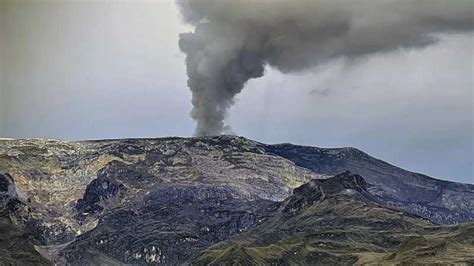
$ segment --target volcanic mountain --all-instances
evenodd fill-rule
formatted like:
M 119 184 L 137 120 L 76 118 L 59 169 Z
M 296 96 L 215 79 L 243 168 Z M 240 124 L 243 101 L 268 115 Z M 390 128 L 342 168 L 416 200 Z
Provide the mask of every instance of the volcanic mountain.
M 218 264 L 222 263 L 261 264 L 326 264 L 440 262 L 472 262 L 474 251 L 474 186 L 440 180 L 404 170 L 374 158 L 355 148 L 327 149 L 286 144 L 268 145 L 235 136 L 192 138 L 130 139 L 73 142 L 38 139 L 0 140 L 0 264 L 44 264 L 73 265 L 96 264 Z

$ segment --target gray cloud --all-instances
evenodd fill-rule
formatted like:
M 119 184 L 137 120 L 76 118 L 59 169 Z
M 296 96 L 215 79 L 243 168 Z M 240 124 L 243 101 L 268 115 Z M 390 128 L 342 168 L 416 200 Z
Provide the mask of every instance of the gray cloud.
M 235 95 L 240 93 L 248 80 L 263 76 L 266 64 L 284 73 L 301 71 L 321 64 L 337 58 L 356 58 L 366 55 L 393 50 L 404 47 L 424 47 L 438 41 L 431 33 L 469 30 L 473 28 L 473 17 L 474 1 L 468 0 L 447 1 L 443 0 L 400 0 L 374 1 L 370 0 L 348 1 L 310 0 L 256 0 L 252 1 L 178 0 L 185 22 L 195 26 L 194 32 L 181 34 L 179 43 L 182 51 L 188 55 L 186 59 L 188 78 L 188 85 L 193 94 L 193 109 L 191 115 L 197 122 L 195 135 L 214 135 L 222 133 L 225 127 L 224 122 L 228 109 L 233 104 Z
M 264 77 L 249 82 L 244 90 L 237 97 L 236 105 L 230 110 L 228 120 L 242 135 L 268 143 L 287 142 L 326 147 L 354 146 L 398 166 L 440 178 L 473 183 L 474 135 L 473 127 L 474 115 L 474 76 L 474 32 L 460 34 L 438 35 L 440 42 L 425 49 L 404 49 L 372 56 L 351 63 L 349 68 L 344 60 L 337 60 L 313 70 L 296 74 L 284 74 L 270 68 Z M 307 95 L 315 88 L 329 89 L 330 93 L 326 97 L 317 94 Z

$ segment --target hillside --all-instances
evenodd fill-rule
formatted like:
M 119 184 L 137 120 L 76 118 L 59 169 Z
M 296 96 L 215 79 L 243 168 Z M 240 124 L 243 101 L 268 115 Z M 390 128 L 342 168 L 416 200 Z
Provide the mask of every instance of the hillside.
M 219 265 L 223 263 L 246 265 L 281 265 L 296 264 L 319 265 L 340 265 L 390 263 L 412 264 L 416 262 L 433 263 L 467 263 L 474 262 L 474 224 L 452 227 L 435 226 L 428 221 L 414 215 L 381 205 L 367 190 L 367 184 L 361 176 L 347 172 L 325 180 L 313 180 L 295 190 L 294 194 L 281 203 L 276 213 L 265 222 L 246 232 L 231 238 L 208 249 L 199 256 L 195 262 L 200 265 Z
M 269 145 L 234 136 L 218 137 L 107 140 L 95 141 L 69 142 L 53 140 L 0 140 L 0 174 L 5 183 L 1 218 L 16 228 L 30 246 L 32 260 L 39 254 L 58 264 L 187 263 L 194 259 L 218 261 L 223 251 L 215 248 L 215 244 L 239 252 L 250 252 L 246 247 L 254 248 L 255 243 L 245 237 L 269 222 L 279 234 L 283 205 L 296 199 L 301 191 L 317 182 L 328 182 L 324 191 L 333 190 L 337 196 L 311 199 L 311 205 L 318 201 L 318 207 L 306 213 L 308 221 L 321 233 L 326 230 L 318 217 L 322 215 L 326 223 L 351 220 L 356 228 L 351 232 L 358 235 L 377 232 L 385 236 L 388 229 L 394 237 L 388 239 L 380 238 L 381 246 L 351 236 L 351 242 L 343 243 L 348 261 L 363 260 L 371 261 L 389 259 L 382 255 L 392 251 L 392 261 L 415 256 L 412 249 L 402 249 L 403 244 L 412 245 L 409 236 L 421 237 L 417 243 L 439 236 L 456 240 L 454 246 L 469 249 L 473 243 L 457 241 L 456 231 L 472 234 L 472 228 L 468 225 L 457 227 L 440 227 L 435 224 L 455 224 L 474 221 L 474 186 L 439 180 L 404 170 L 374 158 L 354 148 L 329 149 L 297 146 L 289 144 Z M 340 184 L 347 184 L 331 177 L 345 172 L 350 180 L 356 174 L 358 190 L 363 196 L 339 195 Z M 266 244 L 274 247 L 278 241 L 297 241 L 306 234 L 302 228 L 303 235 L 291 233 L 287 239 L 274 239 Z M 347 248 L 355 243 L 366 246 L 364 256 L 355 256 L 357 251 Z M 227 246 L 233 236 L 245 245 Z M 345 204 L 338 204 L 345 197 L 352 199 Z M 0 237 L 0 249 L 8 241 Z M 386 217 L 396 217 L 396 226 Z M 310 197 L 319 197 L 316 190 Z M 359 229 L 360 224 L 369 226 Z

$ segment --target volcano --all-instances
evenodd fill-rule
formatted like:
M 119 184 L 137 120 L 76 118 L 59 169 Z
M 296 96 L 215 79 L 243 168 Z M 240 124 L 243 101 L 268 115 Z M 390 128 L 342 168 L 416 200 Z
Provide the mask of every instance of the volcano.
M 104 140 L 75 142 L 40 139 L 0 139 L 0 262 L 7 264 L 109 265 L 184 264 L 303 264 L 442 263 L 474 263 L 474 185 L 440 180 L 404 170 L 377 159 L 355 148 L 328 149 L 287 144 L 268 145 L 237 136 L 212 137 Z

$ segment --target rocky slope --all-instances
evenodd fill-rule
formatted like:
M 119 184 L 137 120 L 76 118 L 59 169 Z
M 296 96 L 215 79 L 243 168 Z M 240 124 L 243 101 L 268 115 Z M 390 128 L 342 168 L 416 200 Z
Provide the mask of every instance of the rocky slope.
M 385 209 L 403 213 L 401 220 L 411 220 L 411 224 L 394 233 L 394 246 L 399 245 L 408 233 L 431 239 L 426 230 L 417 228 L 433 227 L 433 223 L 457 224 L 474 220 L 474 186 L 438 180 L 397 168 L 353 148 L 327 149 L 289 145 L 266 145 L 240 137 L 220 136 L 204 138 L 187 138 L 137 139 L 70 142 L 51 140 L 0 140 L 0 169 L 4 182 L 1 216 L 5 222 L 3 227 L 12 226 L 29 246 L 28 257 L 32 260 L 46 258 L 59 264 L 120 264 L 187 263 L 196 258 L 220 260 L 211 256 L 212 250 L 199 257 L 199 253 L 218 243 L 225 244 L 229 237 L 256 230 L 263 224 L 280 215 L 283 204 L 297 197 L 299 191 L 319 180 L 323 180 L 348 170 L 364 177 L 359 193 L 365 197 L 355 197 L 364 204 L 364 212 L 355 204 L 345 206 L 346 210 L 354 209 L 359 215 L 355 222 L 367 221 L 379 215 L 385 218 Z M 385 254 L 390 250 L 396 260 L 412 255 L 402 250 L 398 252 L 392 247 L 388 249 L 374 249 L 367 253 Z M 328 207 L 327 218 L 348 214 Z M 449 230 L 444 228 L 440 232 L 462 230 L 472 233 L 470 228 L 461 227 Z M 7 243 L 0 230 L 0 249 Z M 339 187 L 338 182 L 330 182 L 336 191 Z M 379 222 L 391 228 L 381 217 Z M 293 194 L 292 190 L 307 183 Z M 354 260 L 353 250 L 349 251 L 350 257 Z M 308 219 L 317 220 L 312 213 Z M 422 216 L 432 221 L 425 220 L 415 215 Z M 0 261 L 9 259 L 0 256 Z
M 458 227 L 445 227 L 435 226 L 429 221 L 403 211 L 389 208 L 380 203 L 368 192 L 365 180 L 360 176 L 347 172 L 325 180 L 313 180 L 295 190 L 294 194 L 283 202 L 275 213 L 265 222 L 246 232 L 233 237 L 210 248 L 200 254 L 195 263 L 205 265 L 219 265 L 223 263 L 243 265 L 284 265 L 295 264 L 318 265 L 387 264 L 402 264 L 411 265 L 415 263 L 461 263 L 468 264 L 474 262 L 474 224 Z
M 16 220 L 15 218 L 20 216 L 21 213 L 25 211 L 26 207 L 23 203 L 18 200 L 18 196 L 15 190 L 15 185 L 12 177 L 8 175 L 0 174 L 0 265 L 23 264 L 46 265 L 50 263 L 38 253 L 33 245 L 40 243 L 28 231 L 25 227 L 21 225 L 21 221 Z
M 299 146 L 289 144 L 269 145 L 267 151 L 290 160 L 299 166 L 313 171 L 322 175 L 335 175 L 347 170 L 364 176 L 370 185 L 369 189 L 373 195 L 390 205 L 405 209 L 441 224 L 453 224 L 474 220 L 474 186 L 470 184 L 463 184 L 435 179 L 422 174 L 415 173 L 404 170 L 372 157 L 361 151 L 353 148 L 327 149 Z

